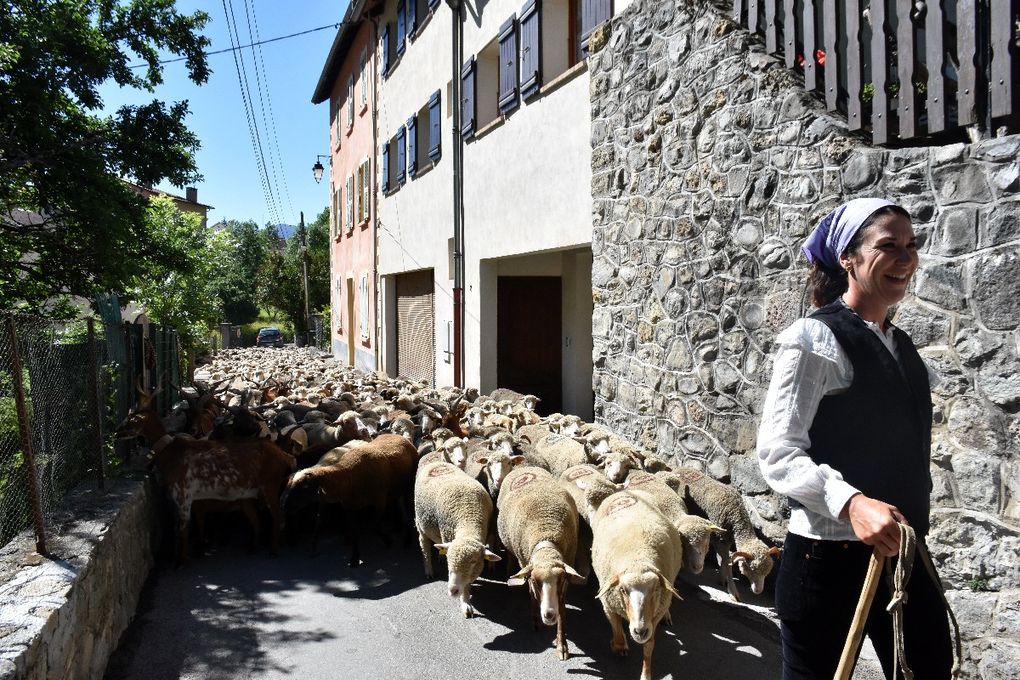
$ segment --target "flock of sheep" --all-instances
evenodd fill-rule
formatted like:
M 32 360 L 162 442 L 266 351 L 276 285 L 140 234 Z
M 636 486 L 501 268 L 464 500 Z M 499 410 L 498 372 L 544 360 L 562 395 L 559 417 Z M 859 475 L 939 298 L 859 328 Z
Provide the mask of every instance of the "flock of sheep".
M 534 623 L 557 626 L 555 648 L 560 659 L 570 657 L 563 626 L 567 585 L 585 583 L 594 572 L 602 605 L 612 630 L 611 650 L 624 655 L 628 647 L 624 627 L 643 649 L 642 680 L 650 680 L 656 626 L 668 614 L 680 568 L 700 573 L 709 549 L 717 551 L 722 578 L 734 600 L 738 596 L 730 570 L 735 566 L 758 594 L 778 552 L 757 538 L 739 492 L 693 468 L 674 468 L 601 427 L 568 415 L 537 416 L 537 398 L 502 389 L 485 396 L 472 389 L 434 388 L 416 381 L 354 371 L 313 350 L 225 350 L 196 374 L 197 391 L 181 390 L 187 399 L 148 436 L 153 439 L 228 441 L 269 440 L 293 459 L 292 470 L 276 482 L 279 496 L 259 490 L 216 489 L 218 481 L 183 502 L 247 503 L 246 514 L 258 500 L 292 519 L 299 512 L 314 512 L 317 525 L 324 506 L 339 503 L 352 546 L 351 565 L 359 564 L 358 535 L 365 525 L 384 524 L 402 508 L 413 515 L 426 576 L 433 577 L 436 554 L 446 557 L 449 592 L 465 617 L 472 617 L 471 586 L 489 563 L 505 561 L 508 585 L 528 588 Z M 128 434 L 143 434 L 138 426 Z

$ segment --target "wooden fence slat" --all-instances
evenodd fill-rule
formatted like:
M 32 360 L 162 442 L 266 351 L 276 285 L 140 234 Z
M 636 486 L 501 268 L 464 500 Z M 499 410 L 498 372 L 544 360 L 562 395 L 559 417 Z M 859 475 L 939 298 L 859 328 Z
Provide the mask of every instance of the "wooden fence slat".
M 975 0 L 959 0 L 957 8 L 957 56 L 959 64 L 958 75 L 958 125 L 968 125 L 977 122 L 976 107 L 976 94 L 977 72 L 975 63 L 977 23 Z
M 776 54 L 778 47 L 778 27 L 776 21 L 776 0 L 766 0 L 765 7 L 766 29 L 765 28 L 766 45 L 767 51 L 771 54 Z
M 747 25 L 750 32 L 755 34 L 758 30 L 758 0 L 749 0 L 748 5 L 748 16 Z
M 803 0 L 803 47 L 805 90 L 815 91 L 817 83 L 817 77 L 815 63 L 815 0 Z
M 784 40 L 784 49 L 785 63 L 786 67 L 792 69 L 796 63 L 796 25 L 794 9 L 795 0 L 784 0 L 784 22 L 783 26 Z
M 873 90 L 872 107 L 872 130 L 874 144 L 885 144 L 888 139 L 888 98 L 886 88 L 887 49 L 886 32 L 885 9 L 884 1 L 880 0 L 870 5 L 872 34 L 871 45 L 871 66 Z
M 926 22 L 926 49 L 925 62 L 928 70 L 927 93 L 927 108 L 928 134 L 942 131 L 946 128 L 945 83 L 943 72 L 944 54 L 944 41 L 943 36 L 944 24 L 942 4 L 941 0 L 929 0 L 927 7 Z
M 824 52 L 824 67 L 825 93 L 826 107 L 828 111 L 835 111 L 837 107 L 839 61 L 836 47 L 837 37 L 837 13 L 835 0 L 824 0 L 823 9 Z
M 848 124 L 849 130 L 859 130 L 863 127 L 861 92 L 862 87 L 861 66 L 860 11 L 860 0 L 845 0 L 846 14 L 845 21 L 847 36 L 846 52 L 847 68 L 847 85 L 848 97 L 847 102 Z
M 1011 115 L 1012 111 L 1014 86 L 1013 81 L 1016 61 L 1011 51 L 1012 34 L 1018 19 L 1014 0 L 990 0 L 991 31 L 990 40 L 992 49 L 990 75 L 990 109 L 993 118 Z
M 917 111 L 915 104 L 915 90 L 913 82 L 914 64 L 914 34 L 911 16 L 912 3 L 905 3 L 899 2 L 895 4 L 898 17 L 897 32 L 897 69 L 899 85 L 898 100 L 899 138 L 908 140 L 916 135 Z

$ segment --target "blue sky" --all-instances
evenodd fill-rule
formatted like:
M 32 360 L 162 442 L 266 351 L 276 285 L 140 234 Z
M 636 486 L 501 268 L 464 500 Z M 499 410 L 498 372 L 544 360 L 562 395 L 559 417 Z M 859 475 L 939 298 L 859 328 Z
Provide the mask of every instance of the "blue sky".
M 189 81 L 183 62 L 164 65 L 164 82 L 154 93 L 120 88 L 108 83 L 101 91 L 108 112 L 124 104 L 141 104 L 157 98 L 167 102 L 189 100 L 188 127 L 199 136 L 202 146 L 197 155 L 199 170 L 205 179 L 197 184 L 199 201 L 211 205 L 210 223 L 225 219 L 251 219 L 262 225 L 270 222 L 297 223 L 299 210 L 309 222 L 328 204 L 328 183 L 315 184 L 311 169 L 317 154 L 329 153 L 328 102 L 311 105 L 312 94 L 337 29 L 331 28 L 261 46 L 261 57 L 251 49 L 242 50 L 247 78 L 267 166 L 266 172 L 276 200 L 273 208 L 267 200 L 250 135 L 234 60 L 230 52 L 208 56 L 212 76 L 200 87 Z M 347 8 L 347 0 L 304 0 L 294 3 L 277 0 L 231 0 L 241 45 L 252 43 L 244 3 L 253 14 L 252 35 L 258 30 L 257 42 L 339 22 Z M 186 14 L 201 8 L 211 17 L 203 32 L 211 40 L 210 51 L 229 48 L 231 44 L 222 1 L 178 0 L 177 8 Z M 261 76 L 261 101 L 257 87 L 256 62 Z M 166 185 L 159 188 L 183 195 L 183 190 Z

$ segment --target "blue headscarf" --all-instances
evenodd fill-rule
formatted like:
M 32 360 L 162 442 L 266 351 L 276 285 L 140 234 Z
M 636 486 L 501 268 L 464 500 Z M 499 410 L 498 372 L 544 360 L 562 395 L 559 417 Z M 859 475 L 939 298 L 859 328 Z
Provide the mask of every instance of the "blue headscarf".
M 848 201 L 825 216 L 815 227 L 803 245 L 802 250 L 810 263 L 833 273 L 839 273 L 843 270 L 839 262 L 839 258 L 861 226 L 879 209 L 897 204 L 885 199 L 875 198 L 861 198 Z

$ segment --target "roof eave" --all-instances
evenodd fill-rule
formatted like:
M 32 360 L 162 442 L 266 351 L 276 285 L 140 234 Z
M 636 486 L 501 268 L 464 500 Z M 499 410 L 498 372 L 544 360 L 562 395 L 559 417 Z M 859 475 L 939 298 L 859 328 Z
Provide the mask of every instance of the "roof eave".
M 346 56 L 355 33 L 360 26 L 362 12 L 367 0 L 356 0 L 349 4 L 330 49 L 316 85 L 311 101 L 315 105 L 329 99 L 340 68 Z

